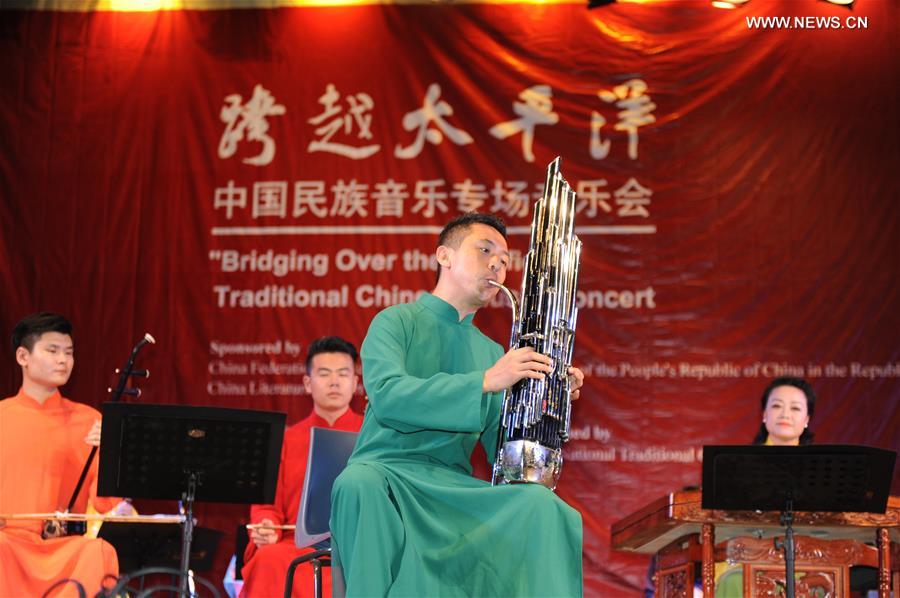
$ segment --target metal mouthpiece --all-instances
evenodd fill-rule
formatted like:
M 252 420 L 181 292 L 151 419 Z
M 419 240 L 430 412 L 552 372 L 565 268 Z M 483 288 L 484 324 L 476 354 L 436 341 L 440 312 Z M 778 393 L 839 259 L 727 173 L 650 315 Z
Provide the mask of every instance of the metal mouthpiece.
M 511 344 L 516 344 L 518 341 L 518 331 L 520 314 L 518 302 L 512 291 L 502 284 L 496 281 L 488 279 L 488 282 L 497 287 L 508 297 L 512 311 L 512 321 Z
M 510 301 L 513 306 L 517 304 L 514 296 L 512 292 L 507 287 L 500 283 L 494 280 L 488 279 L 487 282 L 492 285 L 497 287 L 506 294 Z

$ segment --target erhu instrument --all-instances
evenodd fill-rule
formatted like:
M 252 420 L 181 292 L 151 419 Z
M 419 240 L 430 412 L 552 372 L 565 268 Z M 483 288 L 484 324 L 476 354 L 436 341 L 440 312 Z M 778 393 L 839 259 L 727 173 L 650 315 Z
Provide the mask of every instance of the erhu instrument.
M 525 378 L 506 390 L 504 394 L 492 484 L 517 483 L 539 483 L 553 490 L 557 485 L 563 461 L 562 446 L 569 437 L 571 408 L 569 368 L 572 360 L 577 313 L 576 290 L 582 243 L 574 233 L 575 194 L 560 172 L 561 159 L 557 157 L 548 167 L 543 196 L 534 206 L 530 245 L 524 264 L 520 303 L 508 288 L 493 281 L 509 298 L 512 308 L 512 327 L 510 348 L 529 347 L 552 358 L 552 371 L 541 380 Z
M 102 522 L 166 524 L 176 523 L 181 524 L 185 519 L 184 515 L 163 514 L 145 515 L 128 515 L 72 513 L 65 511 L 57 511 L 50 513 L 32 513 L 0 514 L 0 520 L 7 521 L 26 521 L 33 520 L 67 522 Z
M 108 388 L 107 391 L 112 394 L 110 401 L 115 402 L 119 400 L 122 395 L 140 396 L 140 390 L 135 388 L 126 388 L 127 383 L 131 376 L 148 378 L 150 373 L 148 369 L 133 369 L 134 362 L 140 349 L 146 344 L 155 344 L 155 338 L 147 332 L 144 336 L 135 346 L 122 369 L 116 369 L 119 378 L 116 388 Z M 64 527 L 60 530 L 59 526 L 62 521 L 57 517 L 49 519 L 45 522 L 43 536 L 48 537 L 70 534 L 83 534 L 85 530 L 83 520 L 69 519 Z M 66 509 L 64 513 L 68 513 L 72 510 L 96 455 L 98 447 L 94 446 L 89 453 Z

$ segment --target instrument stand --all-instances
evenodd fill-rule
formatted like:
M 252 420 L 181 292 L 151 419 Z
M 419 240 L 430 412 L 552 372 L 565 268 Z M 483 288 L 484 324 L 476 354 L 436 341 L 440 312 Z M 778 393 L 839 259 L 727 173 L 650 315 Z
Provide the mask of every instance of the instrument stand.
M 780 517 L 780 524 L 785 527 L 785 536 L 783 540 L 776 537 L 774 542 L 776 549 L 783 550 L 785 562 L 785 568 L 786 598 L 795 598 L 795 548 L 793 528 L 793 514 L 792 501 L 789 497 L 786 502 L 785 508 Z
M 756 446 L 704 446 L 703 454 L 702 508 L 732 511 L 773 511 L 782 513 L 780 520 L 785 529 L 785 539 L 780 542 L 776 539 L 776 547 L 784 550 L 786 597 L 795 598 L 795 548 L 793 524 L 795 511 L 810 512 L 852 512 L 885 513 L 896 456 L 895 452 L 871 447 L 846 445 Z
M 125 496 L 133 498 L 182 500 L 181 570 L 180 596 L 193 597 L 193 581 L 190 569 L 191 549 L 195 527 L 193 507 L 195 501 L 222 502 L 244 504 L 268 504 L 274 501 L 286 416 L 282 413 L 208 407 L 140 404 L 106 403 L 103 407 L 103 415 L 98 482 L 98 494 L 102 496 Z
M 190 562 L 190 550 L 193 537 L 194 522 L 193 515 L 193 504 L 196 493 L 198 478 L 198 474 L 194 471 L 190 471 L 188 475 L 188 487 L 186 492 L 182 495 L 181 514 L 184 515 L 184 521 L 182 525 L 182 543 L 181 558 L 179 570 L 183 573 L 180 584 L 182 596 L 194 596 L 193 588 L 189 590 L 188 586 L 189 576 L 192 575 L 189 568 Z

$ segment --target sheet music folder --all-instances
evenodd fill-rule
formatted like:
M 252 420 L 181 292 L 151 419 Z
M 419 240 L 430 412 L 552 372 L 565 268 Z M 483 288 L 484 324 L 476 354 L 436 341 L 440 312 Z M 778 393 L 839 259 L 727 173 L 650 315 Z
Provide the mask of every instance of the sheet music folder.
M 133 498 L 181 500 L 190 474 L 196 475 L 196 501 L 250 504 L 268 504 L 274 501 L 286 416 L 282 413 L 212 407 L 200 407 L 176 405 L 111 403 L 104 403 L 97 493 L 102 496 L 123 496 Z
M 775 446 L 743 445 L 739 446 L 703 446 L 702 509 L 784 511 L 789 498 L 794 511 L 855 512 L 885 513 L 897 452 L 865 446 L 837 445 Z

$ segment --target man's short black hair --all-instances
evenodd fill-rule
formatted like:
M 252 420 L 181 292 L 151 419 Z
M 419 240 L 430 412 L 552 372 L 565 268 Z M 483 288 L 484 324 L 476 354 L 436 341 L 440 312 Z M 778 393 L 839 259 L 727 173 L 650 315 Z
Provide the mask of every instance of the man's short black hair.
M 803 378 L 795 377 L 779 377 L 772 380 L 763 392 L 761 399 L 761 411 L 765 412 L 769 396 L 774 389 L 781 386 L 792 386 L 802 391 L 805 395 L 808 415 L 811 420 L 815 410 L 816 400 L 816 396 L 810 383 Z M 764 444 L 768 437 L 768 432 L 763 422 L 752 444 Z M 812 444 L 814 435 L 811 431 L 805 428 L 799 439 L 799 444 L 802 445 Z
M 12 350 L 14 354 L 20 346 L 31 352 L 34 345 L 43 333 L 54 332 L 72 336 L 72 325 L 66 318 L 58 314 L 44 311 L 32 314 L 19 321 L 13 329 L 11 337 Z
M 318 354 L 323 353 L 344 353 L 350 356 L 354 364 L 358 361 L 358 352 L 355 346 L 347 340 L 337 336 L 327 336 L 316 339 L 310 344 L 307 352 L 306 365 L 307 374 L 311 373 L 311 366 L 313 358 Z
M 467 212 L 449 221 L 443 228 L 438 238 L 437 247 L 446 246 L 454 248 L 458 248 L 460 244 L 468 232 L 468 229 L 474 224 L 481 224 L 489 226 L 497 230 L 505 240 L 507 237 L 506 225 L 501 218 L 493 214 L 488 214 L 476 212 Z M 440 264 L 437 265 L 437 279 L 440 279 L 441 268 Z

